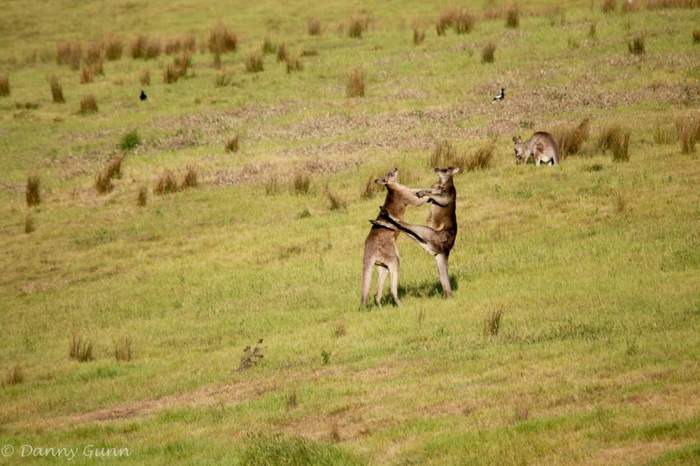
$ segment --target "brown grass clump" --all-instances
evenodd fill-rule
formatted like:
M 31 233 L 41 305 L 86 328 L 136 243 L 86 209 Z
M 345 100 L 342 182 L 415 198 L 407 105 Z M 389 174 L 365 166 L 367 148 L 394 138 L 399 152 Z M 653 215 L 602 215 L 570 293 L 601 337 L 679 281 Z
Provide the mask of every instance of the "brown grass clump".
M 20 365 L 16 365 L 10 369 L 7 374 L 4 381 L 4 385 L 8 385 L 8 386 L 21 384 L 24 380 L 24 375 Z
M 294 72 L 302 71 L 303 69 L 303 64 L 299 58 L 295 57 L 288 57 L 286 60 L 286 70 L 288 74 L 290 74 Z
M 130 45 L 130 54 L 133 59 L 145 58 L 146 53 L 146 49 L 148 45 L 149 41 L 147 36 L 143 34 L 138 34 L 133 40 Z
M 88 340 L 84 340 L 78 336 L 73 336 L 69 348 L 69 356 L 71 359 L 75 359 L 81 362 L 85 362 L 90 361 L 94 359 L 93 354 L 93 347 L 92 342 Z
M 681 144 L 681 151 L 685 154 L 690 154 L 695 152 L 695 146 L 700 138 L 700 115 L 690 115 L 680 118 L 676 122 L 676 129 L 679 140 Z
M 455 166 L 455 162 L 459 157 L 456 149 L 448 140 L 444 140 L 437 143 L 429 159 L 429 166 L 432 168 Z
M 304 57 L 314 57 L 319 55 L 318 51 L 313 49 L 306 49 L 301 52 L 301 56 Z
M 615 139 L 613 142 L 612 148 L 613 161 L 618 162 L 626 162 L 630 160 L 629 147 L 629 142 L 631 134 L 629 130 L 627 130 L 622 133 L 620 138 Z
M 111 178 L 105 171 L 102 171 L 97 174 L 95 181 L 95 189 L 98 194 L 106 194 L 112 191 L 114 187 L 112 183 Z
M 295 194 L 308 194 L 310 189 L 311 181 L 308 175 L 301 173 L 297 173 L 293 181 L 293 186 Z
M 261 54 L 257 53 L 252 53 L 246 58 L 245 63 L 245 68 L 247 72 L 255 73 L 264 71 L 264 63 Z
M 612 194 L 612 198 L 616 214 L 617 213 L 622 213 L 626 210 L 627 206 L 627 201 L 622 192 L 618 190 L 614 190 Z
M 144 56 L 145 59 L 152 59 L 156 58 L 161 55 L 162 51 L 162 44 L 160 39 L 153 39 L 148 41 L 145 49 Z
M 4 74 L 0 74 L 0 96 L 9 96 L 10 94 L 10 85 L 9 78 L 8 76 Z
M 699 44 L 700 42 L 700 29 L 696 30 L 694 30 L 692 34 L 693 42 L 695 44 Z
M 147 86 L 150 85 L 151 80 L 150 77 L 150 71 L 147 69 L 141 72 L 139 79 L 141 85 Z
M 420 45 L 425 39 L 425 31 L 422 30 L 417 27 L 413 27 L 413 44 L 416 45 Z
M 174 174 L 169 170 L 165 170 L 161 175 L 155 188 L 154 189 L 154 193 L 160 195 L 177 192 L 178 186 Z
M 222 23 L 218 23 L 210 32 L 207 44 L 210 52 L 218 55 L 237 50 L 238 40 L 237 36 Z
M 273 43 L 269 37 L 265 37 L 263 43 L 261 47 L 261 50 L 262 54 L 272 54 L 276 52 L 277 48 L 275 44 Z
M 233 153 L 238 152 L 240 143 L 239 139 L 240 139 L 238 134 L 226 142 L 225 147 L 226 152 Z
M 628 49 L 631 54 L 636 55 L 641 55 L 645 54 L 645 40 L 643 36 L 639 35 L 632 40 L 628 44 Z
M 97 63 L 102 62 L 104 59 L 105 45 L 101 42 L 93 42 L 89 44 L 87 49 L 85 59 L 85 63 L 89 65 L 93 65 Z
M 662 121 L 657 121 L 653 131 L 653 136 L 654 142 L 658 145 L 666 145 L 674 143 L 678 140 L 678 136 L 675 126 L 664 125 Z
M 365 94 L 365 77 L 363 72 L 358 69 L 354 69 L 350 74 L 347 81 L 346 88 L 346 96 L 350 98 L 359 97 L 363 97 Z
M 461 169 L 468 171 L 483 170 L 490 167 L 495 151 L 495 146 L 492 144 L 487 144 L 480 147 L 467 157 L 463 166 L 456 165 Z
M 94 113 L 98 112 L 98 107 L 96 99 L 93 95 L 88 95 L 83 97 L 80 103 L 80 114 L 87 114 Z
M 517 5 L 511 5 L 508 9 L 506 13 L 506 27 L 511 28 L 518 28 L 519 24 L 519 11 Z
M 321 35 L 321 25 L 320 21 L 316 18 L 310 18 L 307 22 L 307 31 L 309 35 L 313 36 L 317 36 Z
M 128 337 L 124 337 L 115 343 L 114 355 L 116 360 L 122 362 L 129 362 L 132 358 L 131 339 Z
M 24 230 L 26 234 L 27 234 L 31 233 L 35 231 L 35 225 L 34 220 L 31 214 L 32 213 L 27 213 L 26 217 L 25 218 L 25 226 Z
M 368 21 L 366 17 L 359 16 L 355 16 L 351 18 L 348 27 L 348 36 L 352 38 L 362 38 L 363 33 L 365 32 L 368 26 Z
M 296 392 L 292 392 L 287 395 L 287 409 L 290 410 L 296 408 L 298 405 L 298 397 Z
M 278 178 L 275 176 L 271 176 L 266 180 L 265 185 L 265 193 L 269 196 L 278 194 L 280 190 L 279 185 Z
M 482 50 L 482 63 L 493 63 L 495 58 L 496 45 L 492 41 L 491 43 L 486 44 Z
M 121 167 L 124 157 L 125 156 L 120 154 L 113 157 L 108 163 L 105 168 L 105 174 L 110 178 L 114 178 L 121 179 L 122 176 Z
M 31 207 L 40 204 L 41 200 L 40 191 L 40 179 L 37 175 L 32 175 L 28 177 L 26 185 L 25 195 L 27 206 Z
M 63 98 L 63 87 L 61 87 L 61 83 L 58 82 L 58 78 L 56 76 L 52 76 L 49 80 L 49 84 L 51 85 L 51 98 L 55 103 L 60 104 L 65 103 L 66 99 Z
M 605 127 L 601 132 L 597 141 L 597 148 L 604 152 L 610 150 L 613 156 L 613 160 L 617 162 L 622 161 L 629 161 L 630 157 L 628 149 L 629 147 L 630 131 L 624 129 L 618 125 Z
M 148 191 L 147 187 L 143 186 L 139 189 L 139 191 L 137 199 L 137 205 L 143 207 L 147 205 L 148 197 Z
M 278 63 L 284 62 L 287 61 L 288 55 L 289 57 L 288 51 L 285 44 L 281 44 L 277 47 L 276 54 L 276 59 Z
M 380 189 L 379 184 L 375 183 L 375 176 L 370 175 L 365 185 L 365 187 L 361 194 L 361 198 L 366 199 L 370 199 L 374 197 L 374 195 L 378 193 Z
M 597 149 L 604 152 L 611 149 L 613 147 L 614 141 L 619 139 L 622 135 L 623 131 L 622 127 L 618 125 L 611 125 L 602 129 L 598 136 L 596 144 Z
M 444 35 L 449 28 L 451 28 L 458 34 L 463 34 L 471 32 L 475 26 L 476 18 L 466 9 L 462 9 L 450 8 L 442 12 L 436 24 L 436 31 L 438 35 Z
M 182 38 L 170 38 L 166 40 L 163 49 L 166 55 L 171 55 L 180 52 L 183 48 L 183 42 Z
M 497 336 L 500 330 L 501 325 L 501 321 L 503 316 L 504 311 L 502 307 L 499 307 L 494 310 L 488 314 L 484 322 L 484 328 L 483 332 L 484 336 Z
M 448 140 L 438 141 L 435 148 L 429 158 L 429 165 L 431 168 L 446 167 L 457 167 L 464 171 L 472 171 L 486 169 L 490 167 L 495 151 L 495 147 L 491 142 L 478 148 L 470 154 L 466 154 L 457 150 Z
M 223 87 L 227 86 L 231 83 L 232 79 L 232 75 L 231 73 L 224 70 L 218 72 L 215 78 L 215 86 L 218 87 Z
M 329 203 L 329 209 L 333 211 L 338 210 L 344 210 L 348 204 L 344 200 L 334 193 L 327 188 L 326 192 Z
M 109 36 L 105 41 L 105 45 L 104 50 L 105 58 L 109 61 L 113 61 L 121 59 L 124 47 L 123 43 L 121 39 L 115 36 Z
M 86 84 L 91 83 L 94 79 L 94 73 L 92 68 L 88 66 L 87 66 L 82 69 L 80 77 L 80 83 L 82 84 Z
M 163 83 L 169 84 L 176 83 L 180 77 L 180 69 L 173 64 L 168 64 L 164 70 L 163 79 Z
M 169 84 L 177 82 L 182 77 L 186 75 L 188 70 L 191 65 L 191 54 L 188 52 L 184 52 L 178 56 L 175 57 L 172 64 L 167 65 L 164 71 L 163 79 L 164 83 Z
M 180 186 L 180 190 L 197 187 L 198 185 L 198 177 L 196 169 L 193 167 L 188 167 L 184 178 Z
M 590 118 L 585 118 L 576 127 L 568 126 L 560 127 L 554 130 L 554 136 L 557 142 L 562 158 L 571 155 L 578 154 L 590 135 Z
M 616 0 L 603 0 L 601 7 L 602 12 L 606 14 L 609 13 L 614 12 L 616 8 Z
M 82 48 L 79 42 L 65 42 L 57 44 L 56 57 L 58 65 L 67 65 L 74 70 L 79 70 L 82 57 Z

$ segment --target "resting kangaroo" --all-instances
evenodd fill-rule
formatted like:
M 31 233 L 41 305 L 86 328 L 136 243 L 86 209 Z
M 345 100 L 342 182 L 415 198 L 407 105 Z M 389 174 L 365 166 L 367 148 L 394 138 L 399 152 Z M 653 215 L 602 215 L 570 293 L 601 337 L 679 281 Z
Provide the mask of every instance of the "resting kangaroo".
M 516 164 L 527 163 L 528 159 L 532 156 L 535 162 L 538 166 L 542 163 L 555 165 L 559 164 L 560 158 L 560 152 L 556 141 L 551 134 L 544 132 L 535 132 L 529 140 L 523 143 L 520 137 L 513 137 L 514 147 L 515 152 Z
M 432 203 L 426 226 L 408 224 L 392 215 L 388 210 L 381 208 L 380 216 L 377 221 L 371 222 L 377 225 L 391 225 L 400 231 L 406 233 L 428 252 L 436 258 L 439 277 L 445 297 L 452 297 L 452 292 L 448 272 L 448 258 L 455 241 L 457 233 L 456 204 L 457 193 L 453 181 L 453 176 L 459 172 L 459 168 L 448 167 L 450 168 L 434 168 L 440 180 L 429 189 L 420 190 L 416 193 L 417 197 L 427 199 L 427 203 Z
M 362 305 L 367 305 L 371 282 L 373 266 L 377 265 L 378 273 L 377 293 L 374 301 L 379 305 L 383 294 L 384 283 L 387 273 L 391 273 L 390 291 L 396 305 L 400 304 L 398 293 L 399 267 L 399 255 L 396 243 L 396 239 L 399 233 L 395 228 L 378 225 L 373 225 L 365 242 L 363 266 L 362 294 L 361 301 Z M 403 220 L 407 205 L 422 205 L 425 201 L 417 196 L 418 190 L 411 189 L 398 183 L 398 169 L 394 168 L 383 178 L 374 181 L 383 185 L 388 189 L 383 208 L 394 217 Z

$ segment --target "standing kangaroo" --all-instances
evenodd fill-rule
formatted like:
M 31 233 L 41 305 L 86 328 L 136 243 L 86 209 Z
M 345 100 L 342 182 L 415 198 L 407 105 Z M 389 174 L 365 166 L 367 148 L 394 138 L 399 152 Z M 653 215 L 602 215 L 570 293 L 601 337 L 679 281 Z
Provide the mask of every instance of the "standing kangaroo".
M 384 225 L 388 224 L 407 234 L 436 259 L 439 277 L 445 297 L 452 297 L 452 292 L 448 272 L 448 258 L 455 241 L 457 233 L 456 204 L 457 193 L 453 181 L 453 176 L 459 172 L 459 168 L 434 168 L 439 178 L 438 182 L 430 188 L 417 191 L 416 196 L 432 204 L 426 226 L 408 224 L 392 215 L 387 209 L 382 208 L 378 220 L 371 222 L 376 225 Z
M 535 132 L 531 138 L 523 143 L 520 137 L 513 137 L 514 147 L 515 152 L 516 164 L 527 163 L 528 159 L 532 156 L 535 162 L 538 166 L 542 163 L 556 165 L 560 163 L 560 152 L 557 142 L 551 134 L 546 132 Z
M 398 294 L 399 266 L 399 254 L 396 244 L 396 239 L 399 233 L 396 228 L 373 224 L 365 242 L 363 265 L 362 294 L 361 302 L 363 306 L 368 304 L 368 298 L 370 289 L 373 266 L 377 266 L 378 274 L 377 292 L 375 298 L 376 303 L 380 305 L 384 287 L 384 283 L 387 273 L 391 274 L 390 291 L 396 305 L 400 305 Z M 417 196 L 418 190 L 408 188 L 398 182 L 398 169 L 394 168 L 384 178 L 376 179 L 374 182 L 386 186 L 387 192 L 383 208 L 394 217 L 403 220 L 407 205 L 421 205 L 427 201 Z

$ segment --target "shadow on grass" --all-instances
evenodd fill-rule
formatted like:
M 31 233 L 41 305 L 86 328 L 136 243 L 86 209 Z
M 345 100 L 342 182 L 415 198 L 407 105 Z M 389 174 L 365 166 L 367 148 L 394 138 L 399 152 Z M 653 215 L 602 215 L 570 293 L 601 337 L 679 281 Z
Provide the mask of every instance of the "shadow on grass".
M 399 297 L 402 298 L 406 296 L 418 297 L 422 298 L 443 297 L 443 292 L 442 287 L 438 279 L 434 280 L 426 280 L 418 283 L 405 285 L 399 285 Z M 459 286 L 456 275 L 450 273 L 449 278 L 450 284 L 453 291 L 458 290 Z

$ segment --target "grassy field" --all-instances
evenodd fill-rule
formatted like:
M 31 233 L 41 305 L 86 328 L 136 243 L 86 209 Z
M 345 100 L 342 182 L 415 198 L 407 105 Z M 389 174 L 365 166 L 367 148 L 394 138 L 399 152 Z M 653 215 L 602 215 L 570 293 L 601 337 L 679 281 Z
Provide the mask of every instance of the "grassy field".
M 700 21 L 697 1 L 635 2 L 633 11 L 604 12 L 600 1 L 520 2 L 517 27 L 506 27 L 508 3 L 465 2 L 475 22 L 470 33 L 437 35 L 435 25 L 445 5 L 409 0 L 382 2 L 259 2 L 7 0 L 0 18 L 0 79 L 8 77 L 10 95 L 0 96 L 0 465 L 66 461 L 67 451 L 43 451 L 38 448 L 75 448 L 74 464 L 112 461 L 127 464 L 700 464 L 700 167 L 696 150 L 682 150 L 683 132 L 700 139 L 700 45 L 692 39 Z M 489 168 L 457 175 L 459 235 L 450 262 L 456 297 L 442 300 L 434 260 L 404 236 L 400 237 L 402 306 L 358 308 L 363 242 L 385 193 L 364 191 L 367 181 L 397 166 L 403 183 L 422 188 L 435 182 L 429 157 L 443 139 L 465 154 L 490 143 L 495 149 Z M 511 138 L 537 130 L 572 135 L 582 145 L 558 167 L 515 166 Z M 198 41 L 189 67 L 176 83 L 165 84 L 164 72 L 183 52 L 146 59 L 130 57 L 130 44 L 140 32 L 161 43 L 189 34 Z M 104 74 L 80 83 L 89 44 L 112 36 L 124 44 L 122 58 L 102 61 Z M 263 55 L 263 72 L 246 72 L 246 59 L 260 53 L 265 38 L 301 61 L 303 69 L 289 73 L 273 53 Z M 219 67 L 206 42 L 219 20 L 238 36 L 237 51 L 221 54 Z M 600 136 L 617 127 L 630 132 L 629 161 L 616 161 Z M 180 184 L 189 167 L 197 174 L 197 186 L 157 195 L 158 180 L 169 169 Z M 81 42 L 83 60 L 76 69 L 56 63 L 57 43 Z M 122 157 L 121 175 L 104 194 L 96 191 L 95 178 L 114 157 Z M 364 97 L 346 97 L 347 78 L 355 68 L 364 75 Z M 41 203 L 29 208 L 24 198 L 28 176 L 39 176 Z M 263 359 L 239 371 L 245 348 L 261 340 Z M 92 346 L 83 363 L 68 354 L 77 339 Z M 53 103 L 48 79 L 56 76 L 66 103 Z M 93 94 L 99 111 L 80 114 L 80 100 Z M 422 224 L 428 209 L 413 208 L 406 218 Z M 309 18 L 320 21 L 321 35 L 307 34 Z M 494 62 L 483 63 L 482 50 L 494 44 Z M 498 105 L 489 100 L 503 86 L 508 97 Z M 361 38 L 348 37 L 354 20 L 364 29 Z M 123 145 L 125 134 L 136 131 L 139 144 Z M 634 38 L 643 38 L 643 53 L 631 54 Z M 498 330 L 485 331 L 496 314 L 501 314 Z M 237 135 L 239 151 L 224 148 Z M 588 131 L 573 130 L 587 117 Z M 426 39 L 414 45 L 414 29 Z M 151 84 L 139 82 L 148 70 Z

